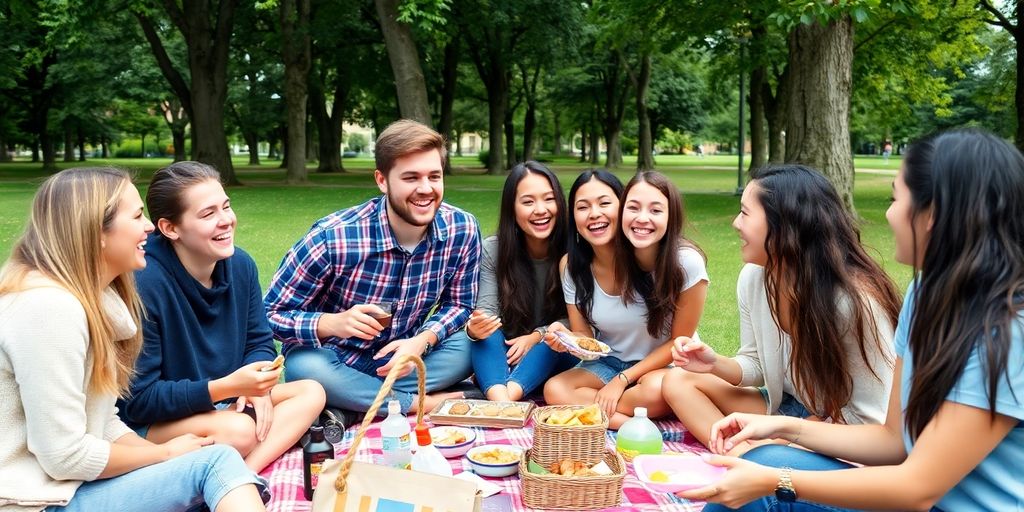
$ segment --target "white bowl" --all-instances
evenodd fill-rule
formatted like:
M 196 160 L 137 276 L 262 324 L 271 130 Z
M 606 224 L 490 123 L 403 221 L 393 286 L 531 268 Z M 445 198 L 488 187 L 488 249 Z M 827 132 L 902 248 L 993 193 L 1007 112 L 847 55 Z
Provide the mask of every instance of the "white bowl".
M 443 456 L 447 458 L 454 458 L 459 457 L 467 453 L 473 446 L 476 440 L 477 436 L 476 432 L 472 429 L 454 426 L 430 427 L 430 432 L 433 439 L 437 439 L 444 436 L 447 432 L 458 432 L 462 434 L 467 438 L 465 442 L 454 444 L 442 444 L 435 441 L 434 445 Z
M 491 444 L 474 447 L 467 452 L 466 456 L 470 463 L 475 473 L 481 476 L 496 477 L 502 477 L 511 475 L 518 472 L 518 465 L 524 451 L 521 447 L 511 445 Z M 500 449 L 507 452 L 514 452 L 518 457 L 513 461 L 506 463 L 496 464 L 481 462 L 474 459 L 474 456 L 495 449 Z

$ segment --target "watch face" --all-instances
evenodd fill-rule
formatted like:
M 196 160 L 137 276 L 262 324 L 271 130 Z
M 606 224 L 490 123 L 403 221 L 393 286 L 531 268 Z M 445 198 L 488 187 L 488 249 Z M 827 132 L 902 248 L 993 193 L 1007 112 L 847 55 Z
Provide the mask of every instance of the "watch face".
M 775 493 L 776 498 L 780 501 L 790 503 L 796 501 L 796 495 L 795 491 L 791 488 L 781 488 L 776 488 Z

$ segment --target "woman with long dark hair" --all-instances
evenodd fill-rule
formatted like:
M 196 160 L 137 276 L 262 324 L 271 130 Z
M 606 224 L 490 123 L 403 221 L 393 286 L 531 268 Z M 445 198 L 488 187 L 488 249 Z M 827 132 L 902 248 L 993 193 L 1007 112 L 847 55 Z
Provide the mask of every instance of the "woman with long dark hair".
M 799 165 L 783 165 L 754 170 L 741 198 L 741 210 L 732 224 L 740 234 L 742 258 L 747 264 L 741 272 L 736 286 L 740 312 L 740 350 L 734 358 L 720 357 L 711 347 L 696 340 L 678 340 L 673 355 L 677 367 L 664 378 L 663 395 L 687 429 L 704 444 L 708 442 L 712 424 L 731 412 L 780 414 L 824 419 L 840 423 L 881 423 L 886 415 L 886 398 L 893 370 L 892 335 L 899 309 L 899 300 L 895 285 L 861 245 L 859 231 L 829 181 L 815 170 Z M 750 447 L 738 446 L 734 454 Z
M 517 401 L 544 383 L 553 372 L 571 368 L 579 361 L 573 356 L 555 352 L 540 342 L 549 324 L 567 317 L 558 271 L 558 263 L 565 253 L 567 223 L 563 190 L 554 173 L 538 162 L 528 161 L 513 167 L 505 182 L 501 202 L 497 235 L 484 239 L 478 304 L 465 328 L 473 341 L 471 354 L 477 383 L 488 399 L 499 401 Z
M 636 407 L 646 407 L 653 418 L 668 413 L 668 407 L 660 397 L 661 379 L 671 359 L 672 339 L 681 336 L 694 336 L 703 309 L 708 281 L 703 255 L 683 235 L 684 214 L 681 198 L 674 184 L 657 172 L 639 172 L 622 190 L 614 176 L 602 170 L 586 172 L 575 182 L 568 201 L 574 210 L 568 262 L 564 265 L 562 283 L 572 331 L 600 338 L 612 348 L 612 354 L 595 361 L 588 361 L 551 379 L 545 387 L 545 399 L 552 404 L 579 404 L 598 403 L 608 416 L 610 428 L 617 428 L 631 417 Z M 553 329 L 565 328 L 556 324 Z
M 907 291 L 896 334 L 896 367 L 885 425 L 858 426 L 796 421 L 789 418 L 734 413 L 712 428 L 712 447 L 720 452 L 744 440 L 780 438 L 796 442 L 814 452 L 779 446 L 762 446 L 748 452 L 743 458 L 711 457 L 709 462 L 731 468 L 716 485 L 681 494 L 733 506 L 750 502 L 743 510 L 777 509 L 777 500 L 794 501 L 792 510 L 880 509 L 969 511 L 1018 510 L 1024 504 L 1019 465 L 1024 453 L 1024 160 L 1018 149 L 994 135 L 973 130 L 954 130 L 911 144 L 893 186 L 893 203 L 885 214 L 895 236 L 896 260 L 913 267 L 917 276 Z M 865 465 L 857 468 L 839 459 Z M 704 510 L 723 510 L 716 505 Z

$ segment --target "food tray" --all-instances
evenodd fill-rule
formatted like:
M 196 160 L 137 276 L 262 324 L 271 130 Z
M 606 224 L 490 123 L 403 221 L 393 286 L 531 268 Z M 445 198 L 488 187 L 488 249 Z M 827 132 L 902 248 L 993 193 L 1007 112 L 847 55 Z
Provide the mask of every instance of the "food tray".
M 463 399 L 446 399 L 429 413 L 431 423 L 438 425 L 459 425 L 504 428 L 520 428 L 525 425 L 534 407 L 534 402 L 494 402 L 485 400 Z

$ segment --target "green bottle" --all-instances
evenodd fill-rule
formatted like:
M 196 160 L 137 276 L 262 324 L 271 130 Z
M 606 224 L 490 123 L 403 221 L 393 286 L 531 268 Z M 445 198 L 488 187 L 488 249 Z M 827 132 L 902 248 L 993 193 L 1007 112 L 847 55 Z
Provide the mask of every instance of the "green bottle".
M 616 449 L 627 461 L 631 461 L 635 456 L 642 454 L 660 454 L 663 447 L 663 441 L 661 433 L 657 426 L 647 417 L 647 409 L 643 407 L 635 407 L 634 416 L 619 428 L 616 438 Z

